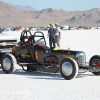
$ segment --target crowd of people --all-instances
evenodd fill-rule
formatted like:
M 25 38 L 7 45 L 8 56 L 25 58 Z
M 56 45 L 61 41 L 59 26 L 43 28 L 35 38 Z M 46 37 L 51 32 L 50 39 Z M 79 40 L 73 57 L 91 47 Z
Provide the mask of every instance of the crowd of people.
M 60 47 L 60 45 L 61 33 L 58 23 L 55 23 L 55 26 L 52 22 L 52 24 L 50 24 L 50 30 L 49 28 L 47 38 L 49 38 L 50 49 L 55 48 L 57 44 L 58 47 Z

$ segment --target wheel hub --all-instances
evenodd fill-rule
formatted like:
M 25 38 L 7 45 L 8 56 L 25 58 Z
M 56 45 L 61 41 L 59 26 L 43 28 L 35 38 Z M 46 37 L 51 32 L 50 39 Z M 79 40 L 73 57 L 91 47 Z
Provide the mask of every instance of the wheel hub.
M 93 59 L 92 66 L 96 67 L 100 67 L 100 60 L 99 59 L 95 59 L 94 61 Z
M 11 67 L 11 61 L 7 58 L 6 57 L 3 61 L 3 67 L 5 70 L 9 70 Z
M 73 67 L 72 66 L 69 62 L 64 62 L 66 63 L 63 63 L 62 67 L 62 71 L 64 75 L 69 76 L 71 75 L 73 71 Z

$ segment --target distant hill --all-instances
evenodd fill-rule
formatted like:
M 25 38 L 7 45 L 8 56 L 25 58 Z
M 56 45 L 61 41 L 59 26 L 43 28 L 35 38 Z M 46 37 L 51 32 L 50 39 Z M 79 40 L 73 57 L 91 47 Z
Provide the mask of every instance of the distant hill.
M 48 24 L 58 22 L 60 26 L 64 25 L 75 26 L 100 26 L 100 8 L 96 8 L 88 10 L 80 11 L 69 11 L 71 12 L 62 9 L 58 10 L 50 8 L 44 9 L 40 11 L 27 11 L 29 10 L 25 11 L 21 10 L 10 4 L 8 4 L 4 2 L 0 1 L 0 27 L 11 27 L 20 26 L 24 27 L 37 26 L 35 27 L 44 26 L 48 26 Z M 27 6 L 26 8 L 28 8 Z
M 70 18 L 64 21 L 64 23 L 72 24 L 76 25 L 75 24 L 87 26 L 85 25 L 91 25 L 89 26 L 93 25 L 91 26 L 99 25 L 100 23 L 100 8 L 96 8 L 89 10 L 81 11 L 77 14 Z
M 20 5 L 14 5 L 10 3 L 8 4 L 12 5 L 18 9 L 25 11 L 38 11 L 38 10 L 28 5 L 24 6 Z

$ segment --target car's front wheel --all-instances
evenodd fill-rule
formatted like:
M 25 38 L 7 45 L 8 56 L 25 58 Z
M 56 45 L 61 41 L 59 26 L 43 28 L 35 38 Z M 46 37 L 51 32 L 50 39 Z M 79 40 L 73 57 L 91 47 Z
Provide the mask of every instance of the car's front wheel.
M 13 73 L 15 71 L 17 63 L 15 57 L 11 54 L 6 54 L 2 57 L 1 62 L 1 66 L 3 71 L 7 74 Z
M 96 66 L 94 67 L 100 67 L 100 57 L 99 56 L 95 56 L 91 58 L 89 62 L 89 65 L 92 67 Z M 91 72 L 95 75 L 100 75 L 100 71 L 96 72 Z
M 78 66 L 75 60 L 70 58 L 67 58 L 63 60 L 62 61 L 60 65 L 60 72 L 63 78 L 68 79 L 66 80 L 70 80 L 77 76 L 78 72 Z

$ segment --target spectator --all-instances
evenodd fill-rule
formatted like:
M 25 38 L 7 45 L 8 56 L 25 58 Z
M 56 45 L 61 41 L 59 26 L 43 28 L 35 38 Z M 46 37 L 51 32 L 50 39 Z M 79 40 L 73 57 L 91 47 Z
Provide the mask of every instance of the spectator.
M 2 29 L 0 27 L 0 33 L 2 33 Z
M 60 45 L 61 33 L 59 26 L 58 28 L 58 23 L 55 23 L 56 31 L 55 41 L 58 47 L 60 47 Z
M 50 29 L 48 31 L 47 39 L 49 37 L 50 50 L 51 49 L 55 47 L 55 37 L 56 29 L 54 28 L 54 24 L 52 24 L 54 23 L 50 24 Z M 53 42 L 53 47 L 52 45 Z

